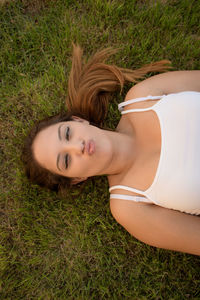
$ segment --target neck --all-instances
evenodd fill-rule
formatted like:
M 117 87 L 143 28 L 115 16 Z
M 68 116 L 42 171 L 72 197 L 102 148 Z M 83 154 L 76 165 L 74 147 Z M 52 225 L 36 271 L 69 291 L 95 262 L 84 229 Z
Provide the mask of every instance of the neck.
M 112 146 L 113 153 L 112 158 L 104 173 L 104 174 L 109 175 L 117 175 L 123 172 L 125 172 L 134 164 L 137 157 L 137 151 L 135 135 L 127 135 L 129 134 L 113 131 L 107 131 L 107 133 L 110 139 Z

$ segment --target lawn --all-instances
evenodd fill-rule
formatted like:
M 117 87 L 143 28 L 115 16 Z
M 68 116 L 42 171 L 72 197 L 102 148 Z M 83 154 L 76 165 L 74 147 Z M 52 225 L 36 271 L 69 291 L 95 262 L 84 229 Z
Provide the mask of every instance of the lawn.
M 200 69 L 200 2 L 196 0 L 109 0 L 84 0 L 80 1 L 66 0 L 18 0 L 0 1 L 0 97 L 1 107 L 0 114 L 1 128 L 0 153 L 1 175 L 0 189 L 1 193 L 0 204 L 0 239 L 0 299 L 119 299 L 200 299 L 200 258 L 196 256 L 159 249 L 143 244 L 127 233 L 113 218 L 110 212 L 107 177 L 89 179 L 85 184 L 61 194 L 44 190 L 37 186 L 29 183 L 24 174 L 20 156 L 24 138 L 35 121 L 65 109 L 65 100 L 67 93 L 67 82 L 71 63 L 70 59 L 73 41 L 82 45 L 86 58 L 97 50 L 109 47 L 118 48 L 118 52 L 110 59 L 110 63 L 115 63 L 123 67 L 136 68 L 152 61 L 163 59 L 170 59 L 175 70 Z M 117 109 L 117 103 L 123 100 L 125 92 L 120 96 L 116 95 L 111 103 L 105 126 L 114 128 L 121 117 Z

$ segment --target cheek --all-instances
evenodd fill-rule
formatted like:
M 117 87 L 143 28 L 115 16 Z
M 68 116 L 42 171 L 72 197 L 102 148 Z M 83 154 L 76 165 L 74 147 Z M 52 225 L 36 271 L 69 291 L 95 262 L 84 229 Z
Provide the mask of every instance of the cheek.
M 87 175 L 89 168 L 90 170 L 90 165 L 87 159 L 85 158 L 78 157 L 74 157 L 72 162 L 70 168 L 69 176 L 74 177 L 83 177 Z

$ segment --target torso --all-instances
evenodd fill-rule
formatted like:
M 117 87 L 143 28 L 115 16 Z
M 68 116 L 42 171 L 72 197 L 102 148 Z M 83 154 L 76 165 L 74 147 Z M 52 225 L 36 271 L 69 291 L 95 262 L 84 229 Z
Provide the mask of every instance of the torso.
M 150 110 L 151 111 L 129 113 L 122 116 L 116 130 L 117 131 L 127 135 L 131 136 L 135 135 L 137 142 L 138 147 L 138 151 L 137 158 L 133 166 L 130 166 L 129 170 L 116 175 L 112 175 L 108 176 L 109 186 L 118 185 L 124 185 L 138 189 L 144 191 L 148 189 L 151 185 L 154 179 L 156 173 L 160 158 L 161 144 L 161 135 L 160 124 L 157 116 L 154 111 Z M 125 109 L 145 108 L 153 106 L 158 100 L 152 100 L 150 101 L 145 101 L 128 105 Z M 123 191 L 123 194 L 132 195 L 137 195 L 136 193 L 125 191 Z M 116 193 L 121 192 L 116 190 L 115 190 Z

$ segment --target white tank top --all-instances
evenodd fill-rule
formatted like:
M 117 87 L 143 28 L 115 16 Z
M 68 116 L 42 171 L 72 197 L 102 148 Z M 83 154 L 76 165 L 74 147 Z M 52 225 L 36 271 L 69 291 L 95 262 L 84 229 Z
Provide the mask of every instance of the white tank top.
M 161 147 L 160 158 L 155 177 L 152 184 L 147 190 L 143 191 L 130 187 L 119 185 L 110 187 L 109 192 L 118 189 L 132 191 L 142 196 L 131 196 L 111 193 L 110 197 L 116 199 L 121 199 L 140 202 L 154 203 L 163 207 L 169 208 L 196 215 L 200 214 L 200 92 L 195 92 L 189 91 L 179 93 L 153 97 L 151 96 L 129 100 L 118 105 L 123 114 L 134 112 L 142 112 L 152 110 L 157 114 L 160 123 L 161 133 Z M 160 99 L 157 103 L 150 107 L 142 109 L 131 109 L 123 111 L 124 106 L 137 102 L 147 100 L 155 100 Z

